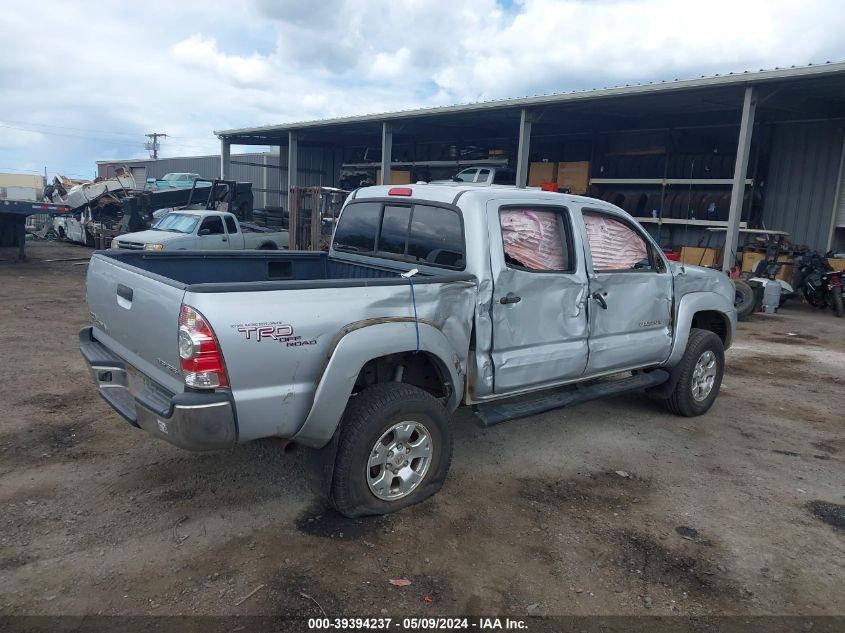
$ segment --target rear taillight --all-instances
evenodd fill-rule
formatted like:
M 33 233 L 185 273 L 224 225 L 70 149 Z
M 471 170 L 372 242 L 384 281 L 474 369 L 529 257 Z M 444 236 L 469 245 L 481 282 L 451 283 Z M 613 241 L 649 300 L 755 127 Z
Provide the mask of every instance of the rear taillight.
M 210 389 L 230 386 L 222 353 L 215 335 L 209 324 L 200 312 L 189 306 L 183 305 L 180 313 L 178 343 L 181 369 L 184 382 L 188 387 L 204 389 Z
M 394 187 L 388 190 L 388 195 L 393 196 L 404 196 L 408 197 L 412 196 L 412 189 L 407 187 Z

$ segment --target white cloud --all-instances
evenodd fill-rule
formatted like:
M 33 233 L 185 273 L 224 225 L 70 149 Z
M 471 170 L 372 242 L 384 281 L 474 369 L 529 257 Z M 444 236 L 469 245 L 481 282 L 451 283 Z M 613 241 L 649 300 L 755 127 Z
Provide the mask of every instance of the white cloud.
M 113 11 L 92 0 L 70 3 L 55 1 L 25 5 L 5 14 L 4 37 L 0 42 L 0 121 L 13 127 L 0 128 L 0 165 L 46 165 L 49 171 L 93 173 L 95 159 L 145 156 L 143 133 L 162 130 L 170 135 L 162 144 L 165 156 L 217 152 L 220 145 L 211 130 L 638 82 L 845 59 L 845 14 L 834 0 L 798 3 L 792 0 L 683 2 L 664 0 L 530 0 L 502 5 L 493 0 L 388 0 L 315 2 L 257 0 L 247 3 L 149 0 L 127 11 Z
M 251 56 L 232 55 L 223 53 L 218 48 L 216 39 L 212 37 L 205 37 L 200 34 L 194 34 L 172 46 L 170 50 L 171 55 L 175 62 L 180 63 L 186 68 L 205 72 L 214 80 L 220 78 L 238 83 L 245 86 L 259 87 L 262 83 L 266 84 L 270 78 L 270 67 L 266 57 L 254 52 Z

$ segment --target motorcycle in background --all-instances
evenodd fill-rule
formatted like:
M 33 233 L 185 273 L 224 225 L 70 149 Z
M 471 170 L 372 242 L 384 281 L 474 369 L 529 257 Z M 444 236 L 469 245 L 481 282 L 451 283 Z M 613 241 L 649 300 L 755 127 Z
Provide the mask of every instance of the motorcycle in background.
M 823 308 L 831 307 L 836 317 L 842 317 L 845 312 L 843 305 L 843 285 L 845 281 L 843 273 L 835 271 L 829 264 L 825 256 L 812 252 L 797 257 L 795 263 L 796 277 L 794 286 L 796 290 L 801 289 L 805 298 L 809 304 L 817 308 Z

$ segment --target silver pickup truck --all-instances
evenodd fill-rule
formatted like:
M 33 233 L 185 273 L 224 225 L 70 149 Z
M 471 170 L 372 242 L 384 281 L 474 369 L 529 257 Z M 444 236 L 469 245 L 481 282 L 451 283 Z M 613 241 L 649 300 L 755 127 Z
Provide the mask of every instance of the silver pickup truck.
M 724 350 L 731 344 L 736 324 L 733 286 L 721 272 L 670 263 L 645 231 L 622 210 L 599 200 L 534 190 L 422 184 L 361 188 L 344 205 L 329 252 L 153 252 L 110 250 L 94 253 L 88 270 L 87 299 L 94 325 L 80 332 L 80 346 L 102 397 L 132 425 L 187 450 L 212 450 L 271 436 L 316 448 L 331 503 L 346 516 L 387 513 L 421 501 L 438 491 L 446 476 L 452 455 L 450 415 L 460 405 L 472 407 L 482 425 L 490 425 L 591 399 L 645 389 L 680 416 L 698 416 L 708 411 L 718 394 L 724 369 Z

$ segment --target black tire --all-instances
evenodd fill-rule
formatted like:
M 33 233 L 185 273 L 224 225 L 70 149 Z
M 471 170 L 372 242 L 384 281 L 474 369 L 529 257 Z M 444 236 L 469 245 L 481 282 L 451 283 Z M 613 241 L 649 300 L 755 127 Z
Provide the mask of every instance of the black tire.
M 267 242 L 260 245 L 257 250 L 278 250 L 277 244 L 269 242 Z
M 831 292 L 832 296 L 832 306 L 835 316 L 842 317 L 845 312 L 845 308 L 843 305 L 842 289 L 840 285 L 833 287 Z
M 724 373 L 724 347 L 720 338 L 713 332 L 693 328 L 690 333 L 685 352 L 679 364 L 674 370 L 679 372 L 678 379 L 673 392 L 666 401 L 666 405 L 669 410 L 677 415 L 688 417 L 694 417 L 706 413 L 712 405 L 718 395 Z M 715 364 L 715 376 L 709 393 L 702 400 L 697 400 L 693 395 L 693 377 L 696 366 L 700 358 L 708 351 L 713 353 Z
M 741 280 L 733 280 L 735 291 L 735 307 L 737 311 L 737 319 L 743 320 L 753 313 L 755 305 L 755 297 L 754 292 L 749 284 Z
M 366 389 L 349 401 L 342 420 L 331 488 L 330 501 L 337 511 L 350 518 L 391 513 L 422 501 L 439 491 L 448 473 L 452 454 L 452 434 L 447 411 L 440 401 L 421 389 L 403 383 L 382 383 Z M 431 454 L 430 461 L 421 481 L 403 497 L 392 500 L 381 499 L 369 488 L 368 475 L 374 471 L 368 467 L 368 462 L 376 444 L 391 427 L 403 421 L 415 421 L 425 426 L 431 441 Z

